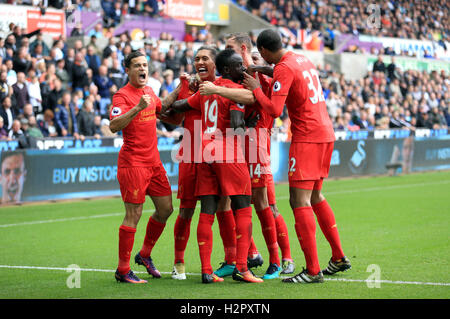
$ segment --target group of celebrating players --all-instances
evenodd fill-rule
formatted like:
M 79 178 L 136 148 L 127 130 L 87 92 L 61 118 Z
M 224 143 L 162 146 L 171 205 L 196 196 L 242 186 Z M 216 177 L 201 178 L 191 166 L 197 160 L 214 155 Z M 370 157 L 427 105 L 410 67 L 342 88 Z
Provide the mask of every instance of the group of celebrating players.
M 180 211 L 174 226 L 175 254 L 172 279 L 186 280 L 184 255 L 190 232 L 191 221 L 198 199 L 201 205 L 197 229 L 197 239 L 201 263 L 202 283 L 222 282 L 227 275 L 238 281 L 256 283 L 293 273 L 295 268 L 291 255 L 287 226 L 276 205 L 273 177 L 270 171 L 270 135 L 274 119 L 280 116 L 286 104 L 291 123 L 292 139 L 289 155 L 290 204 L 295 217 L 295 230 L 306 261 L 306 268 L 296 275 L 281 280 L 290 283 L 319 283 L 324 281 L 323 276 L 350 269 L 350 261 L 343 253 L 333 211 L 321 192 L 323 180 L 328 176 L 335 137 L 332 124 L 327 112 L 318 74 L 314 66 L 307 58 L 284 49 L 279 34 L 269 28 L 260 33 L 257 39 L 257 52 L 252 53 L 252 44 L 249 36 L 243 32 L 227 36 L 226 49 L 219 52 L 215 47 L 203 46 L 197 50 L 194 61 L 196 76 L 181 75 L 179 86 L 164 99 L 159 99 L 147 85 L 148 67 L 146 56 L 139 51 L 132 52 L 124 61 L 129 83 L 114 95 L 110 116 L 110 127 L 113 132 L 123 131 L 123 145 L 119 153 L 117 175 L 126 212 L 123 222 L 119 229 L 119 261 L 115 275 L 116 281 L 132 283 L 148 282 L 137 277 L 130 268 L 130 259 L 137 225 L 141 217 L 146 194 L 150 196 L 156 209 L 149 219 L 142 248 L 135 257 L 135 263 L 144 266 L 149 274 L 156 278 L 162 277 L 151 259 L 151 253 L 173 210 L 171 187 L 157 150 L 156 119 L 183 126 L 184 132 L 178 156 L 179 161 L 178 198 L 180 202 Z M 252 203 L 256 211 L 269 254 L 269 265 L 265 274 L 260 278 L 254 275 L 250 268 L 262 265 L 263 261 L 252 239 Z M 314 214 L 332 250 L 332 256 L 325 270 L 320 270 L 316 245 L 316 225 Z M 213 232 L 212 227 L 216 215 L 224 248 L 225 257 L 221 267 L 214 271 L 211 265 Z

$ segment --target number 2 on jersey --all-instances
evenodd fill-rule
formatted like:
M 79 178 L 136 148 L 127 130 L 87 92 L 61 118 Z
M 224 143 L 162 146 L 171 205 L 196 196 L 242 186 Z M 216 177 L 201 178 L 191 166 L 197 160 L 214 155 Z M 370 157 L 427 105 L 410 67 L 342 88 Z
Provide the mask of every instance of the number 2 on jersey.
M 320 82 L 319 76 L 316 70 L 312 68 L 313 69 L 303 71 L 303 76 L 308 82 L 308 88 L 313 92 L 313 96 L 309 98 L 314 105 L 320 101 L 325 101 L 322 88 Z M 313 77 L 315 77 L 317 81 L 317 87 L 315 86 L 313 81 Z

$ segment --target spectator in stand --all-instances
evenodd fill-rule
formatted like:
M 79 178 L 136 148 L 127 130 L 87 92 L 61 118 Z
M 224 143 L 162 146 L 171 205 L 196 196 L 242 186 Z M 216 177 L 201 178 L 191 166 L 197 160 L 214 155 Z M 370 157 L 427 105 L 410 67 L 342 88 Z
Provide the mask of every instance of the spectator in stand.
M 36 138 L 42 138 L 44 137 L 40 129 L 38 128 L 36 118 L 35 116 L 30 116 L 28 119 L 28 124 L 27 135 Z
M 57 105 L 54 111 L 54 120 L 57 131 L 59 136 L 66 137 L 72 136 L 76 139 L 80 138 L 79 137 L 77 120 L 76 119 L 76 113 L 74 105 L 71 102 L 71 96 L 70 92 L 64 92 L 62 96 L 61 103 Z
M 107 110 L 106 106 L 111 103 L 111 95 L 110 90 L 111 88 L 114 84 L 111 79 L 111 78 L 108 77 L 108 70 L 106 66 L 102 65 L 99 68 L 99 72 L 97 76 L 94 77 L 94 82 L 98 89 L 98 92 L 101 97 L 100 106 L 100 115 L 106 115 Z
M 80 110 L 77 116 L 77 117 L 79 132 L 82 137 L 89 136 L 95 136 L 96 132 L 95 117 L 95 115 L 92 102 L 88 100 L 86 100 L 83 106 Z
M 83 27 L 81 22 L 77 22 L 75 26 L 72 30 L 70 36 L 73 37 L 84 36 L 85 34 Z
M 63 95 L 64 91 L 61 80 L 59 78 L 55 78 L 53 81 L 53 90 L 49 93 L 46 105 L 44 105 L 44 109 L 50 108 L 53 112 L 54 111 L 58 104 L 61 104 L 61 99 Z
M 37 121 L 38 126 L 42 133 L 44 137 L 54 137 L 58 136 L 58 135 L 53 119 L 54 121 L 54 114 L 52 110 L 47 108 L 44 112 L 43 119 Z
M 101 60 L 99 56 L 96 53 L 94 46 L 90 45 L 89 45 L 87 49 L 87 53 L 85 57 L 85 58 L 87 65 L 88 68 L 92 69 L 94 76 L 97 76 L 98 74 L 98 70 L 101 64 Z
M 119 89 L 124 86 L 125 82 L 125 80 L 122 69 L 121 69 L 119 60 L 114 58 L 113 62 L 112 67 L 108 69 L 108 76 L 112 81 L 113 84 Z
M 16 71 L 14 71 L 13 67 L 13 63 L 12 58 L 6 58 L 4 64 L 5 62 L 6 67 L 7 77 L 7 84 L 10 86 L 14 85 L 17 81 L 17 75 Z
M 92 41 L 92 36 L 95 36 L 97 40 L 98 39 L 103 38 L 103 27 L 102 23 L 97 23 L 94 27 L 88 34 L 89 38 L 90 36 Z
M 65 67 L 65 60 L 63 59 L 61 59 L 57 61 L 57 62 L 55 70 L 55 75 L 59 78 L 62 83 L 62 86 L 63 90 L 68 90 L 69 88 L 69 83 L 71 80 L 70 76 L 68 72 Z
M 196 26 L 191 26 L 190 32 L 186 33 L 184 36 L 183 41 L 186 42 L 195 42 L 197 41 L 197 37 L 198 29 Z
M 25 47 L 20 47 L 20 48 L 17 53 L 18 54 L 14 56 L 13 61 L 13 68 L 16 73 L 17 73 L 21 72 L 26 74 L 30 68 L 31 66 L 31 55 L 27 52 L 27 48 Z
M 5 70 L 1 70 L 0 75 L 0 104 L 2 103 L 4 98 L 8 96 L 10 97 L 12 94 L 12 89 L 7 83 L 7 71 Z
M 23 112 L 24 113 L 20 114 L 20 117 L 28 119 L 30 119 L 28 118 L 35 115 L 32 104 L 28 103 L 24 105 Z
M 156 96 L 160 96 L 160 93 L 163 79 L 162 81 L 159 71 L 156 69 L 154 69 L 148 78 L 147 86 L 148 84 L 152 89 Z
M 4 121 L 3 117 L 0 116 L 0 141 L 3 140 L 7 140 L 8 138 L 8 132 L 4 126 Z
M 116 26 L 117 25 L 121 22 L 122 14 L 122 3 L 118 1 L 117 1 L 115 2 L 114 3 L 113 8 L 108 15 L 112 20 L 113 21 L 112 26 Z
M 72 70 L 72 89 L 75 90 L 83 90 L 87 83 L 87 76 L 86 72 L 87 68 L 82 53 L 76 53 L 74 62 Z
M 50 52 L 50 48 L 48 46 L 43 40 L 43 35 L 42 33 L 38 33 L 36 36 L 36 38 L 34 41 L 30 43 L 29 50 L 31 53 L 35 52 L 35 47 L 39 45 L 41 46 L 40 54 L 42 54 L 42 56 L 48 56 Z
M 169 69 L 173 71 L 173 74 L 174 78 L 178 78 L 181 64 L 180 65 L 180 60 L 176 57 L 174 48 L 169 48 L 169 49 L 166 55 L 165 61 L 166 69 Z
M 11 130 L 8 133 L 9 140 L 10 139 L 20 139 L 23 135 L 24 137 L 24 133 L 21 128 L 21 123 L 19 119 L 15 119 L 12 124 Z
M 170 94 L 177 86 L 179 82 L 179 79 L 174 80 L 174 72 L 170 69 L 168 69 L 163 72 L 164 83 L 163 81 L 161 88 L 161 92 L 165 90 L 166 92 Z
M 23 112 L 23 108 L 26 103 L 30 103 L 30 97 L 28 93 L 28 90 L 25 75 L 23 72 L 18 72 L 17 75 L 17 82 L 12 86 L 13 92 L 13 97 L 15 98 L 15 102 L 13 106 L 14 111 L 18 114 Z

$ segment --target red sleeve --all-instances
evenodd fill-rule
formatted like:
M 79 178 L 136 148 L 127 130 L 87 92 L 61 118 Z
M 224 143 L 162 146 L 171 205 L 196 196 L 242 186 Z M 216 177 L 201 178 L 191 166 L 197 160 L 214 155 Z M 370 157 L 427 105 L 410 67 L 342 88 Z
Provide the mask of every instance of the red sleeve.
M 123 114 L 127 112 L 129 107 L 125 98 L 125 97 L 120 94 L 116 93 L 113 97 L 112 101 L 112 105 L 110 113 L 110 120 Z
M 233 110 L 239 111 L 245 113 L 245 105 L 239 104 L 240 103 L 231 102 L 230 107 L 229 106 L 230 111 Z
M 253 93 L 258 102 L 261 106 L 263 110 L 271 116 L 275 118 L 280 116 L 283 110 L 285 103 L 287 97 L 293 80 L 293 76 L 292 72 L 288 67 L 283 64 L 280 64 L 275 67 L 274 72 L 274 76 L 272 82 L 272 87 L 271 98 L 268 98 L 263 92 L 262 88 L 258 88 L 253 91 Z
M 180 100 L 185 99 L 192 95 L 192 91 L 191 93 L 189 87 L 189 81 L 188 83 L 187 79 L 182 79 L 181 82 L 181 86 L 180 91 L 178 95 L 177 100 Z
M 190 96 L 187 100 L 187 102 L 191 108 L 196 109 L 201 111 L 201 96 L 199 92 L 196 92 L 194 95 Z
M 261 87 L 265 95 L 269 96 L 270 95 L 270 91 L 272 78 L 269 77 L 261 73 L 258 73 L 259 80 L 261 85 Z

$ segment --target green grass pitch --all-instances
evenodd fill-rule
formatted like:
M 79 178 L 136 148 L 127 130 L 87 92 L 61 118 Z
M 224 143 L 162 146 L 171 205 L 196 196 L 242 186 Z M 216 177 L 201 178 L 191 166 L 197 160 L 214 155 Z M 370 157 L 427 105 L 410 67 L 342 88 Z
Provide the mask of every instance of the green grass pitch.
M 353 267 L 350 271 L 330 277 L 323 284 L 307 285 L 283 284 L 280 279 L 268 280 L 261 284 L 244 284 L 227 277 L 223 283 L 205 285 L 201 283 L 196 231 L 198 214 L 193 218 L 190 237 L 185 257 L 188 279 L 184 281 L 172 280 L 170 274 L 173 263 L 173 228 L 178 212 L 178 202 L 173 195 L 175 210 L 153 251 L 152 256 L 159 270 L 163 272 L 162 279 L 152 279 L 144 272 L 144 268 L 133 263 L 131 268 L 150 283 L 143 285 L 118 284 L 113 277 L 117 265 L 118 229 L 125 214 L 121 198 L 83 200 L 67 202 L 30 204 L 0 208 L 0 299 L 69 298 L 102 298 L 201 299 L 206 298 L 289 299 L 448 299 L 450 295 L 449 249 L 450 193 L 450 171 L 442 171 L 390 177 L 385 176 L 353 179 L 330 180 L 325 182 L 323 191 L 335 213 L 344 251 L 351 260 Z M 288 225 L 292 255 L 297 266 L 296 273 L 306 264 L 295 233 L 293 216 L 288 199 L 288 185 L 276 185 L 278 206 Z M 258 219 L 254 213 L 253 234 L 257 245 L 266 263 L 254 272 L 262 276 L 267 266 L 268 256 Z M 147 221 L 152 209 L 151 201 L 147 199 L 143 216 L 138 226 L 132 257 L 141 247 Z M 317 239 L 320 264 L 325 267 L 331 255 L 330 247 L 317 226 Z M 213 267 L 219 266 L 223 258 L 223 249 L 216 221 L 213 227 L 214 234 Z M 72 264 L 80 266 L 80 288 L 68 288 L 67 281 L 72 273 L 65 270 Z

